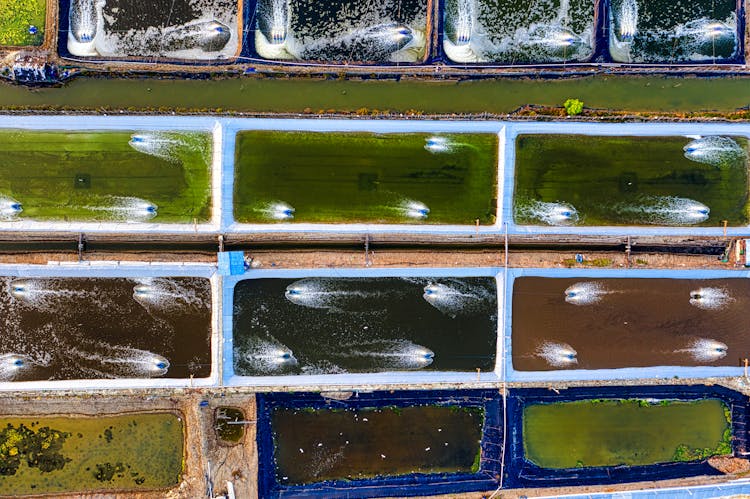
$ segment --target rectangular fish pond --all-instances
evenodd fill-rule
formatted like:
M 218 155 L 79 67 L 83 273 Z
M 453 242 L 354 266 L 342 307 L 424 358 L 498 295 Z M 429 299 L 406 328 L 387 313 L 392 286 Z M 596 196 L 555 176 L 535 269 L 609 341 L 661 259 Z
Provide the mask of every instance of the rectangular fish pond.
M 747 397 L 723 387 L 691 386 L 645 386 L 568 388 L 556 393 L 544 388 L 511 390 L 508 405 L 509 436 L 508 447 L 509 487 L 605 484 L 719 474 L 707 461 L 711 456 L 742 455 L 746 448 Z
M 616 62 L 635 63 L 682 63 L 686 62 L 709 63 L 741 60 L 741 33 L 744 27 L 744 20 L 738 17 L 738 12 L 743 12 L 742 3 L 735 0 L 612 0 L 609 4 L 607 25 L 610 57 Z
M 254 37 L 254 51 L 247 50 L 247 55 L 253 55 L 272 60 L 308 61 L 341 63 L 418 63 L 424 61 L 428 50 L 429 30 L 433 24 L 432 15 L 434 8 L 430 0 L 385 0 L 378 2 L 359 2 L 351 0 L 329 0 L 325 2 L 312 2 L 297 0 L 258 0 L 253 23 Z
M 592 0 L 548 1 L 542 0 L 447 0 L 444 11 L 443 51 L 450 61 L 461 64 L 474 63 L 495 64 L 500 63 L 512 65 L 521 64 L 577 62 L 587 61 L 594 55 L 596 38 L 595 27 L 597 4 Z
M 502 425 L 497 392 L 492 391 L 465 390 L 449 392 L 377 392 L 350 394 L 348 398 L 326 399 L 318 394 L 258 394 L 259 487 L 261 497 L 277 497 L 298 493 L 310 497 L 369 497 L 394 496 L 397 489 L 401 495 L 423 495 L 433 493 L 453 493 L 494 488 L 499 465 L 497 459 L 502 440 Z
M 512 319 L 508 325 L 512 339 L 512 367 L 516 371 L 584 370 L 634 368 L 650 368 L 660 375 L 706 375 L 710 370 L 669 368 L 657 366 L 710 366 L 714 369 L 735 367 L 750 347 L 750 335 L 743 327 L 750 302 L 750 282 L 747 273 L 684 271 L 586 271 L 572 270 L 528 270 L 515 272 L 512 282 Z
M 212 287 L 207 270 L 153 269 L 104 270 L 85 269 L 52 269 L 41 267 L 7 267 L 0 268 L 0 313 L 4 332 L 0 337 L 0 385 L 11 389 L 23 385 L 38 387 L 129 386 L 154 386 L 182 384 L 188 377 L 209 378 L 212 372 Z M 204 378 L 198 384 L 210 382 Z
M 134 413 L 126 415 L 76 416 L 0 416 L 0 490 L 3 495 L 13 495 L 103 492 L 131 492 L 170 488 L 179 485 L 183 471 L 184 441 L 182 416 L 172 413 Z
M 746 226 L 748 222 L 748 142 L 746 138 L 734 136 L 710 136 L 698 138 L 674 136 L 619 136 L 532 134 L 521 134 L 516 138 L 515 189 L 513 196 L 513 218 L 518 225 L 565 226 L 720 226 L 725 219 L 730 226 Z
M 46 0 L 0 0 L 0 46 L 37 46 L 43 43 L 46 24 Z
M 235 219 L 242 223 L 271 223 L 277 222 L 434 224 L 491 225 L 495 223 L 497 212 L 498 137 L 494 134 L 321 132 L 239 131 L 237 138 L 235 168 L 234 201 Z
M 494 378 L 497 346 L 497 293 L 495 277 L 477 272 L 464 276 L 454 270 L 428 272 L 420 275 L 405 271 L 370 272 L 354 271 L 348 272 L 359 277 L 343 277 L 347 272 L 338 271 L 335 276 L 317 275 L 308 270 L 302 278 L 299 272 L 268 271 L 226 286 L 224 303 L 233 303 L 233 314 L 227 307 L 224 320 L 225 338 L 231 338 L 231 351 L 225 350 L 225 358 L 233 360 L 231 366 L 225 366 L 225 373 L 241 377 L 305 375 L 298 380 L 287 378 L 286 383 L 304 383 L 308 375 L 336 375 L 340 382 L 356 378 L 372 383 L 374 373 L 397 373 L 393 378 L 402 382 L 406 373 L 436 380 L 449 373 L 471 373 L 484 372 Z M 256 383 L 260 380 L 238 378 L 231 382 Z
M 242 2 L 235 0 L 153 0 L 145 3 L 138 0 L 109 0 L 100 3 L 95 0 L 66 0 L 61 3 L 60 14 L 60 31 L 62 55 L 98 59 L 126 59 L 152 62 L 156 57 L 167 60 L 210 61 L 226 61 L 238 55 L 241 51 L 242 13 Z
M 0 167 L 0 220 L 5 222 L 24 221 L 141 223 L 149 222 L 190 224 L 209 221 L 211 214 L 211 190 L 210 179 L 212 155 L 211 134 L 204 132 L 69 131 L 0 129 L 0 153 L 4 159 Z

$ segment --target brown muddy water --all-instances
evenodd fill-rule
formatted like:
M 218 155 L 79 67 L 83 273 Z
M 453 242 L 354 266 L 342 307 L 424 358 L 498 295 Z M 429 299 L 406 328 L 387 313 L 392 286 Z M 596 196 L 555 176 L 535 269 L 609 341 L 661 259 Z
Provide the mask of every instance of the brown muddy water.
M 170 378 L 205 377 L 210 374 L 211 291 L 209 280 L 200 278 L 22 278 L 1 277 L 0 282 L 0 312 L 2 332 L 0 336 L 0 381 L 166 377 Z
M 521 277 L 514 281 L 512 311 L 512 361 L 515 370 L 593 369 L 660 366 L 668 365 L 677 366 L 738 366 L 740 358 L 747 357 L 750 350 L 750 333 L 746 326 L 747 311 L 750 306 L 750 279 L 721 279 L 565 278 Z
M 389 407 L 354 410 L 316 409 L 279 409 L 272 415 L 278 478 L 280 484 L 288 485 L 339 479 L 350 480 L 386 475 L 399 475 L 415 473 L 471 472 L 478 466 L 484 415 L 484 409 L 469 407 Z

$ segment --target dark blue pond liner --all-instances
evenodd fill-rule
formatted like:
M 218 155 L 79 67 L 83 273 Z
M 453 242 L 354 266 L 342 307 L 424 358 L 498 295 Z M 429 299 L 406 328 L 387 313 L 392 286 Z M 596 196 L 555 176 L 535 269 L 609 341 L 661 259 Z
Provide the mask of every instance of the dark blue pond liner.
M 522 418 L 524 407 L 529 404 L 567 402 L 588 399 L 641 399 L 645 398 L 672 399 L 687 401 L 710 398 L 722 400 L 731 409 L 733 438 L 732 449 L 736 457 L 747 450 L 748 398 L 738 392 L 723 387 L 697 385 L 693 386 L 588 387 L 563 390 L 558 394 L 548 389 L 512 389 L 507 403 L 508 435 L 506 442 L 506 474 L 503 487 L 510 488 L 602 485 L 630 482 L 671 479 L 702 475 L 722 475 L 704 461 L 668 463 L 640 466 L 620 466 L 556 469 L 541 468 L 527 460 L 524 455 Z
M 407 496 L 418 496 L 483 491 L 497 488 L 503 439 L 502 398 L 496 390 L 444 390 L 440 391 L 409 391 L 357 393 L 346 401 L 325 399 L 318 393 L 270 393 L 257 395 L 258 486 L 260 498 L 292 497 L 309 498 L 341 498 Z M 339 480 L 292 486 L 281 485 L 277 482 L 271 415 L 275 408 L 299 409 L 306 408 L 360 409 L 393 406 L 399 407 L 437 406 L 484 407 L 485 417 L 481 443 L 481 454 L 480 471 L 476 473 L 455 473 L 413 474 L 347 481 Z
M 68 51 L 67 44 L 69 25 L 69 8 L 72 0 L 59 0 L 57 44 L 58 55 L 62 58 L 94 63 L 108 61 L 144 63 L 151 63 L 155 61 L 161 64 L 170 64 L 188 66 L 204 66 L 209 67 L 236 64 L 245 50 L 246 36 L 248 28 L 248 16 L 255 11 L 255 0 L 251 2 L 243 2 L 243 10 L 241 14 L 243 22 L 243 32 L 238 34 L 238 39 L 242 41 L 242 46 L 237 55 L 226 59 L 200 60 L 177 59 L 162 57 L 147 57 L 141 58 L 132 56 L 128 57 L 87 57 L 75 56 Z M 252 11 L 250 8 L 249 3 L 252 3 Z M 238 20 L 240 15 L 238 12 Z

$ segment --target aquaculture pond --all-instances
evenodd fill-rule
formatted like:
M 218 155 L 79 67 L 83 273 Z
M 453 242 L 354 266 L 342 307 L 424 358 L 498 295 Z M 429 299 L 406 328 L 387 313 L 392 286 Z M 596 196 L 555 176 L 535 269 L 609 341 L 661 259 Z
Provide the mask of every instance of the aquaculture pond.
M 41 45 L 44 40 L 46 17 L 46 8 L 47 2 L 43 0 L 0 0 L 0 46 L 26 46 Z
M 96 0 L 70 0 L 67 46 L 68 53 L 78 57 L 134 58 L 139 59 L 158 57 L 193 60 L 227 59 L 240 53 L 238 5 L 237 0 L 155 0 L 145 3 L 138 0 L 108 0 L 100 5 Z
M 732 226 L 747 225 L 748 179 L 747 140 L 739 137 L 617 137 L 574 135 L 520 135 L 516 141 L 514 216 L 516 223 L 535 225 L 650 225 L 673 226 L 720 226 L 725 219 Z
M 256 8 L 257 22 L 254 40 L 255 50 L 261 57 L 269 59 L 281 59 L 348 62 L 417 62 L 424 59 L 427 37 L 428 0 L 385 0 L 378 2 L 359 2 L 351 0 L 331 0 L 324 2 L 311 2 L 303 0 L 259 0 Z
M 497 301 L 495 279 L 488 277 L 460 278 L 312 278 L 297 279 L 250 279 L 239 282 L 235 288 L 233 322 L 234 370 L 237 375 L 330 374 L 349 372 L 376 372 L 426 369 L 440 371 L 492 371 L 495 365 L 497 326 Z
M 521 277 L 514 279 L 512 305 L 512 356 L 514 369 L 524 371 L 550 370 L 567 368 L 594 369 L 675 365 L 680 366 L 708 365 L 717 366 L 735 366 L 750 348 L 750 335 L 744 327 L 750 302 L 750 279 L 578 278 Z
M 709 399 L 685 402 L 672 400 L 624 400 L 599 399 L 568 402 L 526 405 L 523 411 L 523 432 L 524 452 L 526 459 L 543 468 L 567 468 L 626 465 L 630 466 L 698 460 L 715 455 L 731 454 L 731 427 L 728 407 L 721 400 Z
M 3 495 L 14 495 L 128 491 L 161 489 L 176 486 L 180 481 L 183 470 L 183 418 L 171 413 L 134 413 L 125 415 L 88 417 L 76 416 L 0 417 L 0 489 Z
M 3 333 L 0 337 L 0 381 L 166 377 L 170 378 L 207 377 L 210 373 L 211 293 L 209 280 L 200 278 L 21 278 L 1 277 L 0 282 L 0 311 Z
M 340 222 L 465 224 L 491 224 L 495 222 L 497 199 L 497 136 L 490 134 L 440 134 L 406 133 L 399 134 L 250 131 L 239 133 L 237 139 L 235 179 L 235 219 L 240 222 L 266 223 L 273 222 Z
M 0 221 L 23 220 L 129 222 L 176 222 L 189 223 L 208 220 L 210 215 L 210 185 L 211 137 L 206 133 L 158 132 L 84 132 L 9 130 L 0 130 L 0 153 L 4 159 L 0 167 Z
M 739 42 L 737 12 L 738 4 L 735 0 L 612 0 L 609 10 L 608 26 L 610 55 L 614 61 L 639 63 L 712 62 L 733 59 L 739 54 Z
M 353 480 L 388 475 L 401 475 L 415 473 L 477 472 L 479 468 L 484 409 L 475 407 L 420 406 L 416 407 L 391 407 L 356 409 L 292 409 L 278 408 L 272 413 L 271 420 L 274 436 L 277 482 L 283 485 L 301 484 L 331 480 Z
M 500 63 L 513 64 L 582 61 L 588 60 L 594 54 L 594 32 L 595 2 L 591 0 L 447 0 L 445 8 L 445 29 L 443 37 L 443 48 L 449 59 L 457 63 Z

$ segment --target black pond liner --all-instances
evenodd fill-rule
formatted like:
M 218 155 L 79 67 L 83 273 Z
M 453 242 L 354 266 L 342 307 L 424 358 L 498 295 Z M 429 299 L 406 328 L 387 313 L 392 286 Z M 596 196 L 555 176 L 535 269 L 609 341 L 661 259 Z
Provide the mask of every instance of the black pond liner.
M 539 388 L 529 389 L 511 389 L 507 404 L 508 434 L 506 441 L 506 474 L 503 488 L 554 487 L 615 484 L 629 482 L 673 479 L 703 475 L 723 475 L 704 460 L 636 466 L 620 466 L 554 469 L 541 468 L 527 460 L 524 455 L 522 418 L 524 407 L 531 404 L 567 402 L 588 399 L 635 399 L 650 398 L 689 401 L 711 398 L 721 400 L 730 408 L 732 420 L 732 449 L 735 456 L 739 456 L 746 452 L 748 444 L 748 397 L 729 389 L 717 386 L 678 386 L 588 387 L 571 388 L 557 393 L 548 389 Z
M 92 63 L 113 61 L 120 63 L 144 63 L 169 64 L 187 66 L 203 66 L 208 68 L 216 66 L 222 66 L 236 64 L 245 50 L 245 34 L 247 30 L 248 16 L 252 12 L 249 5 L 251 2 L 254 10 L 256 0 L 249 2 L 243 2 L 242 13 L 238 12 L 238 19 L 243 19 L 243 33 L 238 33 L 238 40 L 242 44 L 236 55 L 222 59 L 209 59 L 197 60 L 150 56 L 141 58 L 132 56 L 118 57 L 107 57 L 99 56 L 87 57 L 77 56 L 70 53 L 67 47 L 68 36 L 70 21 L 69 17 L 71 0 L 59 0 L 57 44 L 58 54 L 61 58 L 76 61 L 83 61 Z M 175 75 L 186 77 L 194 77 L 195 75 L 186 76 L 175 73 Z
M 317 393 L 270 393 L 257 395 L 258 488 L 260 498 L 292 497 L 307 498 L 332 498 L 415 496 L 451 494 L 497 489 L 503 440 L 502 399 L 497 390 L 434 390 L 430 391 L 412 391 L 356 393 L 346 401 L 326 399 Z M 275 408 L 298 409 L 307 408 L 362 409 L 367 408 L 425 406 L 439 406 L 483 407 L 486 412 L 482 434 L 480 471 L 476 473 L 457 473 L 411 474 L 350 481 L 337 480 L 292 486 L 285 486 L 277 482 L 271 414 Z

